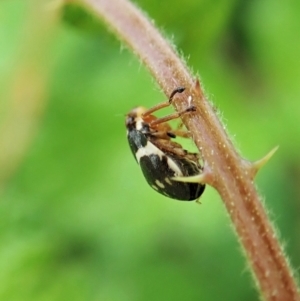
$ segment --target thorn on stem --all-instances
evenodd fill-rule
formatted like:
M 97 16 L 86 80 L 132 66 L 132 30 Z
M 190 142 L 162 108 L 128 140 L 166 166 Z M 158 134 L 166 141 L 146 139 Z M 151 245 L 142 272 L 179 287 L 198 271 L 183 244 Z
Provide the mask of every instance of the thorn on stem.
M 210 174 L 207 172 L 202 172 L 202 173 L 197 175 L 185 177 L 173 177 L 172 180 L 180 182 L 192 183 L 196 183 L 207 184 L 211 181 L 209 181 L 211 178 Z
M 250 167 L 252 174 L 253 179 L 257 173 L 271 158 L 275 153 L 278 150 L 279 146 L 276 146 L 266 155 L 262 158 L 258 160 L 251 163 L 251 167 Z
M 200 86 L 200 82 L 198 78 L 196 78 L 194 84 L 194 91 L 197 96 L 201 98 L 203 97 L 203 93 L 201 88 Z

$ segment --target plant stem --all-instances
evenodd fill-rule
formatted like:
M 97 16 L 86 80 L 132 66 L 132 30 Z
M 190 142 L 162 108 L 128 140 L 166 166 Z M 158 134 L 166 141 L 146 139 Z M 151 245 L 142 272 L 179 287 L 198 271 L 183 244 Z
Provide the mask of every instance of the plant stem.
M 190 96 L 197 109 L 195 113 L 183 115 L 183 119 L 202 155 L 205 163 L 202 181 L 211 185 L 218 191 L 227 209 L 248 259 L 260 291 L 265 300 L 288 301 L 300 300 L 296 283 L 278 240 L 273 227 L 267 216 L 253 182 L 253 178 L 259 166 L 242 159 L 235 149 L 211 105 L 205 97 L 199 82 L 195 80 L 185 65 L 170 45 L 154 26 L 143 14 L 140 10 L 127 0 L 81 0 L 85 5 L 106 22 L 115 33 L 144 63 L 167 96 L 178 86 L 184 86 L 187 91 L 177 96 L 174 102 L 175 109 L 180 111 L 187 107 L 187 101 Z

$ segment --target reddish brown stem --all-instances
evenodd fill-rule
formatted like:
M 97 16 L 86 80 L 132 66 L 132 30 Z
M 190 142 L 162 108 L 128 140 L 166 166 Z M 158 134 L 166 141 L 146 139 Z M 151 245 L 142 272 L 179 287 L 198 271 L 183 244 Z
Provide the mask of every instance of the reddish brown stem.
M 185 92 L 177 96 L 173 104 L 178 111 L 183 111 L 187 106 L 188 95 L 192 97 L 192 103 L 196 106 L 197 112 L 183 115 L 183 121 L 192 134 L 194 140 L 203 156 L 205 163 L 203 180 L 214 187 L 218 191 L 224 202 L 249 261 L 262 295 L 266 300 L 287 301 L 300 300 L 298 289 L 290 268 L 281 248 L 273 228 L 262 205 L 261 200 L 253 183 L 253 176 L 257 167 L 242 159 L 234 148 L 223 127 L 210 104 L 205 97 L 199 82 L 195 81 L 188 69 L 169 44 L 152 24 L 142 13 L 139 9 L 126 0 L 82 0 L 86 5 L 102 18 L 120 39 L 124 41 L 149 69 L 153 76 L 166 94 L 169 95 L 176 87 L 181 86 L 186 88 Z

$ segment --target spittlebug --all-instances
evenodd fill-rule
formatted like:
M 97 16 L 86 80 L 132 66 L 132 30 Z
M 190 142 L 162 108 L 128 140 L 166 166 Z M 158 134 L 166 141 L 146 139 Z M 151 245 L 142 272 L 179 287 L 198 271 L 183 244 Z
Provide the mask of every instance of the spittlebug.
M 179 200 L 190 201 L 198 199 L 205 189 L 205 185 L 200 183 L 193 183 L 182 181 L 176 181 L 176 176 L 181 178 L 193 176 L 201 174 L 203 168 L 199 162 L 199 154 L 189 152 L 183 148 L 180 144 L 171 140 L 177 136 L 186 137 L 190 137 L 186 131 L 178 130 L 173 130 L 167 121 L 180 117 L 181 115 L 196 110 L 192 105 L 182 112 L 172 114 L 162 118 L 155 117 L 152 113 L 171 104 L 173 98 L 177 93 L 181 93 L 186 89 L 179 87 L 171 93 L 169 101 L 159 104 L 148 110 L 143 107 L 136 107 L 127 114 L 126 119 L 127 137 L 132 152 L 136 160 L 139 164 L 146 179 L 149 185 L 158 192 L 168 197 Z

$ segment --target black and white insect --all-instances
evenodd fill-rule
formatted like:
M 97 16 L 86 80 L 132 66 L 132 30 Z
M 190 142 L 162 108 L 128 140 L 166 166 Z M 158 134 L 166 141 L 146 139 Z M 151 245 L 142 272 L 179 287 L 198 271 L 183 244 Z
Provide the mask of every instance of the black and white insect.
M 170 105 L 174 96 L 178 93 L 182 93 L 185 89 L 181 87 L 177 87 L 172 93 L 168 101 L 157 105 L 149 109 L 142 107 L 136 107 L 127 114 L 126 119 L 127 137 L 131 150 L 143 173 L 149 185 L 158 192 L 168 197 L 179 200 L 187 201 L 191 201 L 199 198 L 205 189 L 205 185 L 200 183 L 193 183 L 182 181 L 176 181 L 176 178 L 181 178 L 189 177 L 201 174 L 203 169 L 199 162 L 199 154 L 189 152 L 183 148 L 180 144 L 171 140 L 177 136 L 188 138 L 189 136 L 188 132 L 178 129 L 172 129 L 167 122 L 177 118 L 186 113 L 195 111 L 195 106 L 190 106 L 182 112 L 172 114 L 162 118 L 155 117 L 152 113 Z

